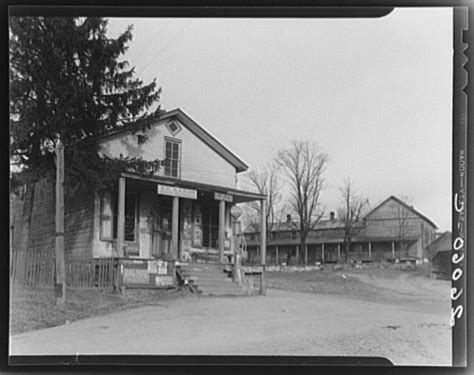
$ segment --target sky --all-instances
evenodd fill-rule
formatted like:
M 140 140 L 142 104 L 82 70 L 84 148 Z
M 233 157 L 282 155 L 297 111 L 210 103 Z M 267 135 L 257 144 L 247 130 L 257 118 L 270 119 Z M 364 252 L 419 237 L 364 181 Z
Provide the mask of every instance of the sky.
M 368 197 L 372 206 L 392 195 L 409 198 L 411 204 L 434 221 L 442 232 L 451 228 L 452 92 L 452 8 L 401 8 L 384 17 L 371 19 L 223 18 L 113 18 L 109 20 L 109 35 L 115 37 L 133 24 L 133 38 L 124 57 L 136 70 L 137 76 L 147 83 L 155 78 L 163 91 L 160 103 L 165 110 L 179 108 L 183 110 L 249 165 L 251 169 L 260 169 L 272 160 L 280 149 L 287 148 L 293 139 L 315 141 L 331 158 L 324 175 L 325 186 L 320 199 L 327 212 L 336 210 L 340 201 L 339 188 L 348 177 L 355 187 Z

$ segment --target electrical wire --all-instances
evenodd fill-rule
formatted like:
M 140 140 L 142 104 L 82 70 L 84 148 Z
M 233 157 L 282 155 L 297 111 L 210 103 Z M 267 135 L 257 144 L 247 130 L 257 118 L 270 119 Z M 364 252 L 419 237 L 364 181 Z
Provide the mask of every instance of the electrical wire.
M 136 56 L 135 59 L 138 61 L 140 57 L 143 53 L 150 45 L 161 33 L 171 22 L 174 19 L 170 19 L 165 25 L 160 28 L 157 32 L 146 45 Z
M 142 75 L 145 72 L 152 62 L 154 62 L 158 56 L 170 46 L 172 42 L 184 32 L 187 27 L 191 24 L 192 20 L 190 20 L 171 40 L 153 56 L 152 60 L 147 64 L 146 64 L 141 72 Z

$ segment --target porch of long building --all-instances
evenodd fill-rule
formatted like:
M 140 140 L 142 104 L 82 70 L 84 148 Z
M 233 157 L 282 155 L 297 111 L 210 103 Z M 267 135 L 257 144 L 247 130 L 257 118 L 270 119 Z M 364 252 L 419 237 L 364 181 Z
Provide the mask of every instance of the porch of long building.
M 407 249 L 402 249 L 399 241 L 388 238 L 386 239 L 375 239 L 371 241 L 362 241 L 352 243 L 347 256 L 347 260 L 368 262 L 377 261 L 388 261 L 392 262 L 398 259 L 410 258 L 416 256 L 411 249 L 417 249 L 419 242 L 417 239 L 410 239 Z M 264 258 L 257 241 L 251 241 L 248 246 L 248 256 L 244 263 L 251 265 L 264 263 L 267 265 L 300 265 L 305 264 L 305 255 L 299 244 L 293 243 L 267 243 Z M 342 239 L 318 243 L 307 243 L 307 265 L 330 263 L 334 263 L 346 260 L 346 255 L 344 249 L 344 241 Z

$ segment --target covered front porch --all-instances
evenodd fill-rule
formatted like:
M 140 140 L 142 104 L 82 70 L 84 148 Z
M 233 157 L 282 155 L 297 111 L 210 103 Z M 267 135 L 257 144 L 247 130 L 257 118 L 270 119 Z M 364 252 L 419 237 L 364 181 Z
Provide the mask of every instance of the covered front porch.
M 109 243 L 113 254 L 122 266 L 121 284 L 142 287 L 148 285 L 166 285 L 176 281 L 175 268 L 181 265 L 193 263 L 233 264 L 235 260 L 235 253 L 243 236 L 239 219 L 235 212 L 236 205 L 250 201 L 259 200 L 265 213 L 266 196 L 239 190 L 193 182 L 159 177 L 146 177 L 125 173 L 119 177 L 117 191 L 111 194 L 116 199 L 111 201 L 110 206 L 101 204 L 101 217 L 111 217 L 111 222 L 101 225 L 101 238 L 111 237 Z M 104 215 L 104 207 L 110 211 Z M 263 216 L 262 225 L 265 229 L 265 221 Z M 261 249 L 267 248 L 264 241 Z
M 232 217 L 231 210 L 235 205 L 250 201 L 259 200 L 264 208 L 266 196 L 259 194 L 217 186 L 159 177 L 145 177 L 124 173 L 119 177 L 116 202 L 112 204 L 112 216 L 116 217 L 116 225 L 108 231 L 113 233 L 114 254 L 119 258 L 127 257 L 134 258 L 149 258 L 184 261 L 205 261 L 227 263 L 233 258 L 236 236 L 241 234 L 238 218 Z M 265 227 L 265 219 L 261 223 Z

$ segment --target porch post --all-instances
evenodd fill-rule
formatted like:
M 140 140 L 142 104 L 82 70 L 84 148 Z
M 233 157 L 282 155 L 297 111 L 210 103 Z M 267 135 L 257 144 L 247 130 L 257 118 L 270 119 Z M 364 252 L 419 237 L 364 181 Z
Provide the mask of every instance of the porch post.
M 224 263 L 224 257 L 225 235 L 225 201 L 220 199 L 219 204 L 219 218 L 218 239 L 219 257 L 219 261 L 221 264 Z
M 372 257 L 372 245 L 370 241 L 368 243 L 368 247 L 369 259 L 373 258 Z
M 179 259 L 178 253 L 179 231 L 178 233 L 179 219 L 179 197 L 173 197 L 172 206 L 172 229 L 171 248 L 171 252 L 174 259 Z
M 275 249 L 276 253 L 276 265 L 280 264 L 279 263 L 279 248 L 277 244 Z
M 261 202 L 261 232 L 260 236 L 261 242 L 261 264 L 265 265 L 266 261 L 266 229 L 267 231 L 266 224 L 266 199 L 262 199 Z
M 296 245 L 296 261 L 298 265 L 299 263 L 299 245 Z
M 337 247 L 337 259 L 340 260 L 341 256 L 340 257 L 341 244 L 338 244 Z
M 126 188 L 125 177 L 119 177 L 118 203 L 117 229 L 117 241 L 116 243 L 117 247 L 116 251 L 119 258 L 124 256 L 123 250 L 125 229 L 125 192 Z
M 392 241 L 392 258 L 395 259 L 395 243 L 396 242 Z
M 55 282 L 56 292 L 56 305 L 65 304 L 66 292 L 66 274 L 64 248 L 64 186 L 63 188 L 64 180 L 64 146 L 58 138 L 56 149 L 56 202 L 55 206 L 56 210 L 55 223 L 56 228 L 55 249 L 55 262 L 56 278 Z
M 322 264 L 324 264 L 324 262 L 325 248 L 324 243 L 322 243 Z

